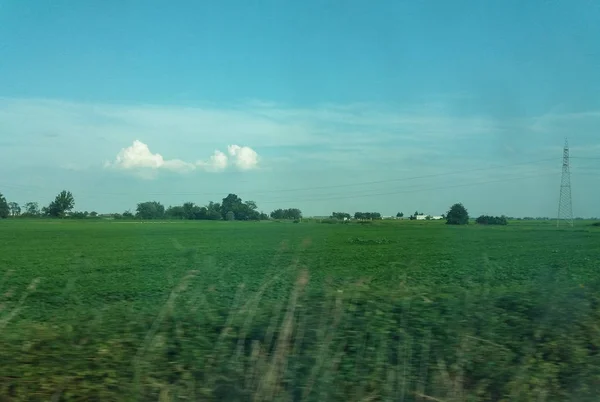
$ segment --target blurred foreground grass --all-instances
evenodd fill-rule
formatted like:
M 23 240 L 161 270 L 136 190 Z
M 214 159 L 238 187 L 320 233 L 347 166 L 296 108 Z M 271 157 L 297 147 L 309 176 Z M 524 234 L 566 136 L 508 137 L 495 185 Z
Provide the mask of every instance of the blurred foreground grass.
M 308 291 L 309 272 L 295 268 L 253 293 L 240 286 L 231 305 L 222 305 L 210 287 L 204 289 L 196 282 L 199 272 L 193 270 L 181 279 L 156 315 L 138 313 L 127 301 L 74 316 L 57 316 L 45 322 L 22 320 L 9 323 L 10 311 L 2 311 L 0 394 L 5 401 L 85 400 L 90 401 L 127 400 L 301 401 L 426 400 L 455 401 L 593 401 L 600 393 L 600 317 L 598 284 L 572 288 L 551 280 L 538 287 L 518 290 L 448 289 L 441 293 L 404 287 L 381 289 L 363 281 L 340 287 Z M 297 280 L 287 299 L 271 300 L 262 297 L 277 281 L 294 272 Z
M 166 229 L 146 228 L 103 232 L 107 227 L 52 229 L 55 234 L 81 242 L 76 255 L 60 258 L 63 244 L 40 251 L 53 263 L 37 277 L 32 275 L 37 261 L 24 255 L 11 261 L 34 262 L 25 272 L 7 269 L 0 285 L 0 401 L 179 401 L 597 401 L 600 394 L 600 282 L 592 268 L 598 261 L 591 243 L 562 255 L 573 242 L 597 241 L 597 233 L 584 230 L 555 234 L 535 228 L 525 251 L 515 239 L 528 238 L 521 229 L 461 228 L 460 232 L 442 227 L 386 228 L 324 228 L 316 224 L 286 226 L 301 233 L 290 235 L 295 244 L 282 244 L 272 261 L 244 276 L 236 266 L 246 269 L 268 249 L 265 236 L 256 240 L 257 231 L 275 230 L 279 242 L 284 231 L 269 227 L 236 234 L 239 258 L 224 266 L 220 261 L 237 254 L 214 241 L 215 258 L 207 260 L 197 248 L 181 245 L 189 240 L 190 226 Z M 151 267 L 142 272 L 135 264 L 146 244 L 160 244 L 163 261 L 149 249 Z M 138 251 L 102 247 L 112 233 L 122 235 L 118 244 L 138 246 Z M 250 226 L 214 226 L 215 238 L 226 239 L 231 230 Z M 388 260 L 399 248 L 405 256 L 416 255 L 401 265 Z M 101 291 L 113 296 L 103 303 L 87 294 Z M 4 239 L 22 239 L 20 232 L 0 232 Z M 458 262 L 477 259 L 475 253 L 490 256 L 462 267 Z M 437 239 L 424 251 L 416 246 L 426 239 Z M 146 285 L 131 280 L 146 278 L 138 272 L 149 273 Z M 336 275 L 326 275 L 329 264 L 318 263 L 326 258 Z M 501 260 L 498 247 L 503 243 L 507 261 Z M 82 234 L 97 241 L 90 244 L 81 239 Z M 387 241 L 349 241 L 357 238 Z M 447 247 L 463 243 L 464 249 Z M 163 262 L 172 268 L 160 271 Z M 36 244 L 52 244 L 41 238 Z M 138 269 L 135 276 L 124 275 Z M 579 264 L 565 262 L 569 257 Z M 105 253 L 117 250 L 116 256 Z

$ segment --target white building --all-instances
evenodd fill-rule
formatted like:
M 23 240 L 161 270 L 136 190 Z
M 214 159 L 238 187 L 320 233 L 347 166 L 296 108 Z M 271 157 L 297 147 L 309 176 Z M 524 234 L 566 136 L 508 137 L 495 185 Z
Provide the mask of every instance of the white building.
M 421 215 L 417 215 L 416 218 L 418 220 L 427 220 L 428 218 L 431 220 L 441 220 L 444 218 L 441 216 Z

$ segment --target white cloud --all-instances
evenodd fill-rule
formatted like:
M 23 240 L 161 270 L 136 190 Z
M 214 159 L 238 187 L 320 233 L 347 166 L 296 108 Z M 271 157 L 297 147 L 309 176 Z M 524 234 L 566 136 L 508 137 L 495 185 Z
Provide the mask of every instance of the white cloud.
M 155 177 L 155 172 L 161 169 L 178 173 L 187 173 L 197 169 L 209 172 L 219 172 L 225 170 L 229 164 L 229 159 L 227 155 L 219 150 L 215 150 L 212 156 L 206 161 L 199 160 L 195 163 L 191 163 L 178 159 L 165 159 L 161 154 L 151 152 L 148 145 L 136 139 L 131 146 L 121 149 L 113 162 L 106 162 L 104 167 L 133 171 L 142 177 L 147 178 L 151 178 Z M 230 145 L 228 149 L 231 156 L 234 160 L 234 165 L 241 170 L 249 170 L 257 167 L 258 163 L 258 154 L 250 147 L 235 145 Z
M 121 169 L 163 169 L 180 173 L 187 172 L 195 169 L 194 165 L 178 159 L 165 160 L 161 154 L 151 152 L 148 145 L 136 139 L 131 146 L 123 149 L 118 153 L 114 162 L 107 165 Z
M 215 172 L 222 171 L 226 169 L 228 165 L 228 157 L 222 152 L 216 149 L 213 154 L 210 158 L 208 162 L 200 161 L 196 162 L 196 166 L 207 171 L 211 172 Z
M 248 147 L 241 147 L 237 145 L 230 145 L 228 148 L 229 154 L 234 158 L 234 162 L 237 167 L 242 170 L 248 170 L 256 168 L 258 165 L 258 154 L 252 149 Z

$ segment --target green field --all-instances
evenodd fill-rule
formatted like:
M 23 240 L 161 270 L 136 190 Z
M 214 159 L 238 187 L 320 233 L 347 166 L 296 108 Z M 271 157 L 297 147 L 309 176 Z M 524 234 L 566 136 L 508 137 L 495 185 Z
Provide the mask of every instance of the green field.
M 600 393 L 600 280 L 600 228 L 582 220 L 573 228 L 558 230 L 552 222 L 513 222 L 505 227 L 451 227 L 439 222 L 394 221 L 365 224 L 338 224 L 265 222 L 147 222 L 28 220 L 0 221 L 1 337 L 0 400 L 424 400 L 549 400 L 594 400 Z

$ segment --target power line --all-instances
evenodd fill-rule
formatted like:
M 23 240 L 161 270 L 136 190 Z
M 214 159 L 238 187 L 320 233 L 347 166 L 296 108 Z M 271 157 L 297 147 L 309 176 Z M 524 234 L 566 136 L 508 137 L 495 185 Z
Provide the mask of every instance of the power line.
M 554 173 L 520 177 L 514 178 L 514 177 L 496 180 L 478 182 L 449 186 L 425 188 L 423 189 L 392 191 L 394 192 L 376 193 L 371 193 L 359 195 L 349 196 L 347 194 L 333 197 L 307 199 L 297 200 L 299 199 L 291 200 L 266 201 L 261 201 L 261 204 L 288 203 L 299 202 L 308 202 L 332 200 L 351 198 L 357 198 L 375 196 L 379 196 L 403 194 L 425 191 L 429 191 L 465 187 L 481 185 L 500 182 L 528 179 L 541 177 L 556 176 L 556 173 Z
M 557 160 L 557 158 L 548 158 L 537 160 L 503 165 L 499 165 L 455 171 L 430 174 L 392 179 L 358 182 L 343 184 L 338 184 L 322 186 L 316 186 L 300 188 L 257 191 L 252 191 L 253 195 L 295 192 L 302 191 L 308 191 L 324 189 L 346 188 L 348 187 L 390 183 L 430 178 L 448 176 L 466 173 L 505 168 L 516 166 L 528 165 Z M 147 196 L 173 195 L 184 196 L 202 196 L 217 195 L 222 193 L 175 192 L 155 192 L 143 194 Z M 85 192 L 85 194 L 92 195 L 117 196 L 128 196 L 132 193 L 96 192 Z M 7 187 L 12 187 L 25 190 L 29 188 L 48 189 L 38 186 L 26 186 L 19 184 L 12 184 L 0 183 L 0 185 Z
M 313 198 L 317 197 L 322 198 L 343 196 L 345 198 L 351 198 L 365 195 L 367 196 L 372 194 L 377 191 L 382 191 L 389 190 L 394 187 L 398 188 L 398 184 L 394 186 L 385 186 L 388 188 L 376 189 L 364 189 L 360 190 L 356 189 L 340 190 L 327 193 L 299 194 L 298 196 L 294 195 L 296 201 L 302 201 L 306 197 Z M 518 180 L 525 176 L 521 175 L 511 175 L 510 177 L 502 176 L 496 178 L 496 179 L 488 177 L 476 178 L 470 179 L 473 180 L 509 180 L 513 179 Z M 402 186 L 403 191 L 420 191 L 428 184 L 419 183 Z M 279 200 L 285 200 L 291 196 L 289 195 L 279 194 L 273 197 L 269 197 L 270 201 L 276 202 Z M 526 172 L 530 174 L 538 174 L 538 171 Z M 460 182 L 458 179 L 454 182 Z M 430 187 L 433 183 L 429 183 Z
M 380 184 L 404 181 L 414 180 L 437 177 L 480 171 L 503 168 L 515 166 L 526 165 L 550 161 L 556 161 L 557 158 L 548 158 L 539 160 L 505 165 L 499 165 L 487 167 L 470 169 L 458 171 L 439 173 L 393 179 L 380 180 L 376 181 L 357 182 L 353 183 L 302 188 L 290 189 L 272 190 L 253 192 L 253 194 L 264 194 L 285 192 L 308 191 L 322 189 L 342 188 L 356 186 L 361 186 L 375 184 Z
M 544 174 L 526 176 L 505 178 L 501 179 L 476 182 L 447 186 L 423 188 L 412 189 L 410 190 L 404 189 L 395 191 L 379 193 L 367 192 L 356 194 L 341 193 L 338 195 L 328 195 L 325 197 L 321 197 L 305 199 L 281 200 L 277 200 L 261 201 L 260 204 L 294 203 L 295 202 L 311 202 L 343 199 L 352 198 L 360 198 L 382 196 L 404 194 L 449 189 L 475 186 L 501 182 L 532 179 L 534 178 L 554 176 L 557 174 L 555 173 L 548 173 Z

